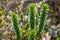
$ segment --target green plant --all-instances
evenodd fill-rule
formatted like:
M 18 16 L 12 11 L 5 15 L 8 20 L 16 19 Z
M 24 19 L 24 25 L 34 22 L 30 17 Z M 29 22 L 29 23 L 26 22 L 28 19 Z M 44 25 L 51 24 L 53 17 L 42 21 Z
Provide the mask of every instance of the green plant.
M 28 36 L 28 40 L 36 40 L 36 34 L 38 37 L 39 33 L 40 35 L 45 26 L 45 21 L 48 10 L 48 4 L 44 3 L 45 4 L 42 4 L 40 15 L 36 12 L 35 8 L 36 8 L 34 3 L 32 3 L 28 6 L 27 11 L 28 17 L 28 21 L 26 25 L 25 24 L 25 30 L 28 30 L 28 32 L 26 31 Z M 17 14 L 13 12 L 12 14 L 12 18 L 15 31 L 17 36 L 17 40 L 21 40 L 21 33 L 18 26 L 20 25 L 18 25 Z M 37 26 L 35 25 L 39 25 L 38 27 L 39 27 L 37 31 L 36 32 L 36 28 Z M 21 14 L 20 17 L 23 18 L 23 14 Z M 22 28 L 23 29 L 24 29 L 24 27 Z M 39 19 L 40 19 L 41 20 L 39 20 Z M 38 23 L 39 21 L 39 24 Z M 21 29 L 21 28 L 20 28 L 20 29 Z
M 60 40 L 60 37 L 58 37 L 57 40 Z
M 36 14 L 36 27 L 38 24 L 39 19 L 38 21 L 39 18 L 39 15 L 37 11 Z
M 28 17 L 29 25 L 30 29 L 34 29 L 35 27 L 35 19 L 36 15 L 35 10 L 35 4 L 33 3 L 31 3 L 28 8 L 28 15 L 29 19 Z
M 48 10 L 48 4 L 44 3 L 42 6 L 40 14 L 40 16 L 39 20 L 40 18 L 39 23 L 40 21 L 39 26 L 37 34 L 38 35 L 41 33 L 45 26 L 44 23 L 45 25 L 45 21 Z
M 18 26 L 20 25 L 18 25 L 17 14 L 13 12 L 12 15 L 12 19 L 15 31 L 17 36 L 17 40 L 20 40 L 21 36 L 20 38 L 20 31 Z
M 28 31 L 29 29 L 29 36 L 28 40 L 34 40 L 35 39 L 34 35 L 35 37 L 35 33 L 32 31 L 35 30 L 36 21 L 35 16 L 36 18 L 35 8 L 35 4 L 33 3 L 31 3 L 28 8 L 28 17 L 29 27 Z

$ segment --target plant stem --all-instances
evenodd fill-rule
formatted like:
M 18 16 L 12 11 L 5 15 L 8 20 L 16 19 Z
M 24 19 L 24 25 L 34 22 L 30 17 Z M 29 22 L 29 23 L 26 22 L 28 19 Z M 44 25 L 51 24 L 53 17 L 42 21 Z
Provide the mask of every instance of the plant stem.
M 41 33 L 45 26 L 45 21 L 48 10 L 48 6 L 45 2 L 42 6 L 40 14 L 40 18 L 39 23 L 40 21 L 38 30 L 37 35 L 41 34 Z
M 15 40 L 20 40 L 20 31 L 18 26 L 20 25 L 18 25 L 17 14 L 13 12 L 12 15 L 12 19 L 14 27 L 17 37 L 17 39 Z

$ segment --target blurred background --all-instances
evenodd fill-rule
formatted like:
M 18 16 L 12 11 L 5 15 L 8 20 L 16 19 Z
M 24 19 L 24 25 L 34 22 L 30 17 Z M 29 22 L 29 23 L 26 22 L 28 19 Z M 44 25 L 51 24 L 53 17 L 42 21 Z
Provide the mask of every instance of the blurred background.
M 17 12 L 18 16 L 20 13 L 23 13 L 24 15 L 23 20 L 21 22 L 21 26 L 23 27 L 27 21 L 27 16 L 25 15 L 26 14 L 27 6 L 31 3 L 35 3 L 37 6 L 38 12 L 38 14 L 42 3 L 42 0 L 0 0 L 0 40 L 15 40 L 16 36 L 14 32 L 14 30 L 11 17 L 11 12 Z M 49 12 L 47 13 L 48 15 L 49 16 L 45 19 L 47 19 L 46 22 L 46 26 L 45 29 L 47 33 L 48 31 L 50 36 L 51 36 L 50 40 L 56 40 L 58 36 L 59 38 L 60 36 L 60 0 L 47 0 L 46 2 L 49 6 Z M 20 20 L 20 19 L 21 18 L 17 19 Z M 22 38 L 25 40 L 24 38 L 26 37 Z M 24 30 L 23 32 L 25 32 Z

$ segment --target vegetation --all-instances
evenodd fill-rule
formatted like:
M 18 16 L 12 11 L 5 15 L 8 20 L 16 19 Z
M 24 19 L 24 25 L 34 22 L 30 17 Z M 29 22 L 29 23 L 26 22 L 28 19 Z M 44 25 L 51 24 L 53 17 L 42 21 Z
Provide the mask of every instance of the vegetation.
M 36 40 L 36 35 L 39 35 L 42 31 L 44 28 L 44 23 L 46 16 L 46 15 L 48 11 L 48 5 L 45 3 L 43 4 L 41 10 L 39 18 L 40 16 L 39 20 L 40 18 L 39 23 L 40 21 L 39 27 L 37 32 L 36 29 L 36 20 L 37 16 L 35 8 L 36 7 L 34 3 L 31 3 L 28 7 L 28 13 L 27 11 L 28 15 L 28 25 L 29 23 L 28 32 L 28 40 Z M 18 25 L 17 15 L 14 13 L 12 13 L 12 16 L 14 28 L 17 35 L 17 39 L 20 40 L 20 33 Z
M 51 0 L 0 0 L 0 40 L 60 40 L 60 4 L 59 0 L 53 0 L 55 1 Z
M 15 31 L 17 36 L 17 40 L 21 40 L 20 32 L 19 25 L 18 21 L 17 14 L 13 12 L 12 14 L 12 18 Z
M 40 21 L 39 25 L 39 28 L 37 34 L 38 35 L 41 33 L 45 26 L 46 15 L 47 15 L 48 10 L 48 6 L 45 2 L 45 4 L 43 4 L 41 10 L 40 15 L 39 19 L 40 17 L 39 23 Z
M 60 40 L 60 37 L 58 37 L 57 40 Z

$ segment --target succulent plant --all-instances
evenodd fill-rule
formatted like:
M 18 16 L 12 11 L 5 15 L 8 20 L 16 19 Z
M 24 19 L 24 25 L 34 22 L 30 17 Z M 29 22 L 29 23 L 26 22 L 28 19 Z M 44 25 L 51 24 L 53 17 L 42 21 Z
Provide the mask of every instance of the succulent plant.
M 28 6 L 27 11 L 28 17 L 28 21 L 26 25 L 25 26 L 25 30 L 28 30 L 28 33 L 27 31 L 21 31 L 25 33 L 26 32 L 27 32 L 27 35 L 25 36 L 28 36 L 28 40 L 36 40 L 36 34 L 38 37 L 39 33 L 40 35 L 45 26 L 45 21 L 48 10 L 48 4 L 44 3 L 42 6 L 41 10 L 40 15 L 37 13 L 35 9 L 36 7 L 34 3 L 32 3 Z M 18 18 L 16 13 L 13 12 L 12 15 L 12 19 L 15 31 L 17 36 L 17 40 L 21 40 L 21 33 L 18 26 L 19 26 L 18 19 L 16 18 Z M 39 27 L 37 31 L 36 32 L 36 28 L 37 26 L 35 25 L 39 25 L 38 27 Z M 23 14 L 21 14 L 20 17 L 23 18 Z M 23 27 L 22 29 L 24 29 Z M 41 20 L 39 20 L 39 19 L 40 19 Z M 38 23 L 39 21 L 39 24 Z M 21 28 L 20 27 L 20 29 L 21 29 Z
M 35 33 L 34 32 L 30 32 L 34 30 L 35 31 L 36 26 L 35 28 L 36 22 L 36 18 L 35 20 L 36 15 L 35 10 L 35 4 L 33 3 L 31 3 L 28 8 L 28 13 L 27 11 L 28 15 L 29 29 L 28 28 L 29 32 L 29 36 L 28 40 L 34 40 L 35 38 Z
M 39 27 L 37 32 L 37 36 L 38 35 L 41 33 L 45 26 L 45 21 L 48 10 L 48 4 L 44 3 L 42 6 L 40 13 L 40 19 L 39 17 L 40 21 L 39 19 L 40 24 L 39 22 Z
M 17 14 L 13 12 L 12 15 L 12 19 L 15 31 L 17 36 L 17 40 L 20 40 L 21 37 L 20 36 L 19 24 L 18 23 Z
M 35 27 L 35 19 L 36 15 L 35 10 L 35 4 L 33 3 L 31 3 L 28 8 L 28 17 L 29 25 L 30 29 L 34 29 Z

